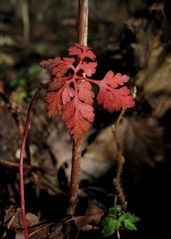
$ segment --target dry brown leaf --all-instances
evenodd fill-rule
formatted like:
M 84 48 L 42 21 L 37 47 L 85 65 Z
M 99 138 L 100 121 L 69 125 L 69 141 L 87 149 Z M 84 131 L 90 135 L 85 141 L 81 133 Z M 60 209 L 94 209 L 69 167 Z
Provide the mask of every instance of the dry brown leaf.
M 23 239 L 24 237 L 24 233 L 20 231 L 17 231 L 15 237 L 15 239 Z
M 165 15 L 165 3 L 153 3 L 148 10 L 149 14 L 151 17 L 150 21 L 145 15 L 142 17 L 130 18 L 127 23 L 128 28 L 131 30 L 135 37 L 135 42 L 131 45 L 134 51 L 136 63 L 141 69 L 138 73 L 136 77 L 136 85 L 142 90 L 142 94 L 152 107 L 153 113 L 156 117 L 161 118 L 171 106 L 171 64 L 170 43 L 163 40 L 163 39 L 166 34 L 170 34 L 170 24 Z M 160 18 L 160 28 L 157 22 Z
M 32 239 L 46 239 L 49 233 L 49 223 L 46 223 L 42 225 L 40 224 L 38 224 L 29 229 L 29 238 Z
M 49 239 L 64 239 L 64 233 L 62 231 L 62 226 L 58 227 L 54 230 L 52 232 L 49 237 Z
M 113 140 L 113 136 L 112 134 L 111 127 L 107 127 L 109 128 L 102 129 L 98 134 L 91 144 L 87 146 L 86 151 L 86 152 L 82 158 L 81 163 L 81 173 L 80 177 L 82 181 L 83 180 L 93 181 L 102 176 L 110 169 L 113 164 L 114 158 L 114 157 L 116 150 L 115 144 Z
M 78 230 L 80 231 L 81 230 L 87 230 L 91 228 L 91 225 L 96 225 L 100 223 L 101 219 L 101 218 L 104 214 L 104 213 L 103 209 L 97 206 L 94 202 L 90 202 L 87 210 L 85 214 L 86 215 L 74 217 L 74 220 Z
M 23 226 L 21 213 L 21 209 L 19 208 L 16 209 L 15 207 L 11 206 L 10 207 L 7 211 L 6 209 L 6 214 L 4 219 L 4 223 L 7 224 L 7 228 L 8 228 L 12 229 L 16 231 L 16 235 L 15 239 L 18 239 L 23 238 L 23 234 L 22 230 Z M 36 239 L 45 239 L 48 235 L 48 224 L 46 224 L 42 226 L 39 222 L 39 218 L 35 215 L 31 213 L 27 213 L 26 216 L 27 223 L 29 231 L 29 238 Z
M 150 166 L 154 166 L 154 160 L 158 161 L 163 159 L 164 150 L 163 141 L 163 129 L 159 125 L 157 119 L 152 117 L 148 117 L 143 119 L 136 119 L 132 117 L 124 118 L 120 126 L 117 131 L 117 133 L 119 140 L 125 159 L 132 163 L 141 167 L 141 165 L 146 164 Z M 88 148 L 82 163 L 83 173 L 86 169 L 88 174 L 95 175 L 99 176 L 106 173 L 115 163 L 116 155 L 116 147 L 110 125 L 99 132 L 92 144 Z M 82 175 L 83 179 L 86 176 Z M 95 164 L 94 161 L 99 163 Z M 85 164 L 89 164 L 89 166 Z M 103 164 L 100 163 L 103 162 Z M 91 177 L 88 178 L 91 179 Z
M 142 18 L 133 18 L 129 20 L 127 24 L 129 28 L 134 34 L 136 38 L 136 42 L 131 45 L 134 50 L 134 54 L 137 63 L 141 69 L 138 73 L 136 79 L 136 85 L 142 89 L 142 94 L 152 107 L 153 113 L 156 117 L 162 117 L 171 106 L 171 89 L 170 85 L 171 81 L 171 54 L 168 54 L 169 50 L 169 44 L 161 42 L 161 38 L 164 29 L 157 27 L 155 19 L 155 14 L 153 14 L 153 18 L 149 21 L 148 19 Z M 167 22 L 163 10 L 163 4 L 155 5 L 155 4 L 151 6 L 150 11 L 154 10 L 160 13 L 162 21 L 164 22 L 167 28 Z
M 22 221 L 21 210 L 22 209 L 18 208 L 14 210 L 10 207 L 10 209 L 8 209 L 6 217 L 7 215 L 8 217 L 8 228 L 16 229 L 24 227 L 23 226 Z M 9 219 L 10 214 L 11 212 L 11 216 Z M 13 212 L 13 216 L 12 214 Z
M 167 55 L 161 65 L 151 68 L 150 68 L 143 70 L 138 74 L 137 83 L 138 86 L 143 88 L 143 93 L 145 97 L 151 105 L 153 109 L 153 114 L 157 117 L 162 117 L 171 106 L 171 59 L 171 55 Z
M 133 160 L 138 161 L 145 162 L 151 165 L 153 164 L 153 160 L 157 160 L 162 159 L 163 155 L 163 130 L 159 125 L 158 127 L 158 122 L 155 118 L 151 117 L 149 117 L 144 119 L 138 120 L 132 119 L 134 118 L 129 119 L 125 119 L 119 133 L 120 137 L 121 144 L 123 149 L 123 153 L 124 151 L 126 156 L 127 154 Z
M 15 209 L 13 206 L 9 206 L 11 207 L 6 211 L 6 217 L 5 215 L 4 223 L 8 223 L 8 227 L 11 228 L 15 229 L 22 228 L 23 226 L 22 222 L 21 209 L 19 208 Z M 33 226 L 39 223 L 39 218 L 35 215 L 31 213 L 27 213 L 26 216 L 28 227 L 29 227 Z
M 11 205 L 6 211 L 5 209 L 5 214 L 6 212 L 4 219 L 4 223 L 8 223 L 9 221 L 14 215 L 16 211 L 16 208 L 15 207 Z

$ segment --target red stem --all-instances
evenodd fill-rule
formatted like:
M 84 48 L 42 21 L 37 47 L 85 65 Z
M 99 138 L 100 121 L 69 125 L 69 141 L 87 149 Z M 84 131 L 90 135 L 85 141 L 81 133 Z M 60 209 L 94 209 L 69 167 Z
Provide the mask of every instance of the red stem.
M 25 239 L 28 239 L 28 228 L 26 218 L 25 207 L 25 203 L 24 186 L 24 180 L 23 165 L 25 149 L 26 141 L 28 136 L 30 121 L 32 108 L 41 88 L 41 84 L 38 89 L 35 93 L 33 97 L 29 106 L 26 118 L 26 121 L 23 136 L 20 153 L 20 185 L 21 203 L 21 211 L 23 224 L 24 230 L 24 235 Z

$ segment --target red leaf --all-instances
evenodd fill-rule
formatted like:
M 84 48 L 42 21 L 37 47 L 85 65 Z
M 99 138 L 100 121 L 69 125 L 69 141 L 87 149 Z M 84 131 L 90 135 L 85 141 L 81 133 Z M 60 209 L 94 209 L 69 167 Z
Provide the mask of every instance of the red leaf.
M 120 73 L 115 74 L 111 71 L 108 71 L 103 80 L 105 80 L 105 83 L 111 86 L 112 88 L 116 88 L 116 87 L 124 85 L 124 83 L 125 83 L 129 80 L 129 76 L 125 75 L 123 75 Z
M 65 78 L 56 78 L 56 77 L 52 79 L 48 84 L 48 89 L 51 90 L 58 90 L 59 89 L 65 84 L 66 80 Z
M 95 95 L 92 88 L 92 83 L 99 86 L 99 91 L 97 97 L 98 103 L 103 105 L 105 109 L 111 112 L 125 108 L 134 106 L 134 102 L 133 98 L 130 94 L 128 88 L 123 86 L 130 78 L 126 75 L 122 75 L 118 72 L 115 76 L 111 70 L 107 73 L 103 80 L 99 81 L 90 78 L 96 71 L 97 62 L 93 62 L 96 58 L 96 57 L 91 49 L 80 44 L 76 44 L 69 48 L 69 56 L 77 56 L 76 61 L 73 57 L 65 58 L 56 58 L 47 60 L 40 63 L 43 67 L 50 71 L 55 77 L 48 83 L 48 92 L 46 97 L 46 101 L 48 105 L 48 116 L 54 116 L 59 112 L 66 126 L 75 140 L 81 139 L 89 129 L 94 119 L 94 113 L 93 104 Z M 89 59 L 87 63 L 87 58 Z
M 119 88 L 116 89 L 117 86 L 120 86 L 124 84 L 129 78 L 126 76 L 125 75 L 123 76 L 120 74 L 118 74 L 114 76 L 114 73 L 110 71 L 110 72 L 107 73 L 103 80 L 98 82 L 99 88 L 99 92 L 97 96 L 97 100 L 99 104 L 102 104 L 104 108 L 111 112 L 117 111 L 123 108 L 135 107 L 133 106 L 135 105 L 133 97 L 131 96 L 129 91 L 127 87 L 122 87 L 118 89 Z
M 76 44 L 78 43 L 74 44 L 74 46 L 70 47 L 69 50 L 69 55 L 72 56 L 77 56 L 82 59 L 84 58 L 88 58 L 92 60 L 95 60 L 96 58 L 96 57 L 92 50 L 89 48 L 80 44 Z
M 74 116 L 76 108 L 75 107 L 75 103 L 74 98 L 73 100 L 67 103 L 63 108 L 62 119 L 66 122 L 68 121 Z
M 75 59 L 73 58 L 64 58 L 60 60 L 56 66 L 56 67 L 53 68 L 52 73 L 54 75 L 57 77 L 64 77 L 68 70 L 72 68 L 73 64 L 75 61 Z
M 96 62 L 90 62 L 88 63 L 84 62 L 80 65 L 80 69 L 82 69 L 83 70 L 85 75 L 89 77 L 96 72 L 96 68 L 97 64 Z
M 63 109 L 62 118 L 63 119 L 65 123 L 67 128 L 69 129 L 71 134 L 75 140 L 81 139 L 89 129 L 91 124 L 92 121 L 93 123 L 94 117 L 94 111 L 92 106 L 81 102 L 76 96 L 74 99 L 65 105 L 64 105 Z
M 95 95 L 93 91 L 92 92 L 92 87 L 90 83 L 85 81 L 84 81 L 82 82 L 78 85 L 78 86 L 79 89 L 78 94 L 79 99 L 85 103 L 91 105 L 93 104 L 94 99 L 93 99 Z
M 70 131 L 71 134 L 75 140 L 81 139 L 89 129 L 91 124 L 92 121 L 93 123 L 94 117 L 94 110 L 92 106 L 93 102 L 94 95 L 91 84 L 89 82 L 83 81 L 78 84 L 78 94 L 69 102 L 63 107 L 62 119 L 65 121 L 66 126 Z M 71 99 L 71 96 L 66 99 Z
M 63 104 L 65 104 L 69 102 L 74 95 L 75 94 L 74 89 L 67 85 L 63 91 L 62 94 L 62 100 Z
M 81 114 L 83 118 L 91 122 L 93 122 L 94 118 L 94 110 L 92 106 L 87 104 L 81 103 L 80 104 L 80 109 L 79 109 Z
M 72 66 L 75 61 L 75 59 L 73 58 L 64 58 L 62 59 L 58 57 L 57 57 L 53 59 L 45 60 L 41 61 L 40 64 L 42 66 L 46 69 L 50 71 L 52 75 L 55 75 L 57 77 L 63 77 L 66 73 Z
M 39 63 L 42 67 L 50 71 L 51 72 L 53 68 L 57 66 L 59 63 L 61 59 L 60 57 L 57 57 L 53 59 L 43 60 Z
M 62 102 L 61 97 L 63 89 L 62 87 L 60 90 L 53 92 L 49 92 L 46 97 L 46 101 L 48 104 L 48 114 L 50 117 L 54 116 L 59 112 L 61 111 L 62 107 Z

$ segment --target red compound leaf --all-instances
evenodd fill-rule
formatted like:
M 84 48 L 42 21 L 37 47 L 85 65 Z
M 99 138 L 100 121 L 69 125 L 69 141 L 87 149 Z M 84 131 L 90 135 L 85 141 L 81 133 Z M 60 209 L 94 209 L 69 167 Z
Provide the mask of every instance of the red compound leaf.
M 82 59 L 87 58 L 92 59 L 90 60 L 95 60 L 96 58 L 96 57 L 92 50 L 89 48 L 80 44 L 76 44 L 78 43 L 74 44 L 74 46 L 70 47 L 69 50 L 69 55 L 72 56 L 77 56 Z
M 96 71 L 97 63 L 93 61 L 97 58 L 96 57 L 91 49 L 85 46 L 77 44 L 69 48 L 69 58 L 56 58 L 45 61 L 41 61 L 41 65 L 51 73 L 54 77 L 48 84 L 48 92 L 46 97 L 46 101 L 48 106 L 48 115 L 51 117 L 59 113 L 67 128 L 70 132 L 74 140 L 80 140 L 90 128 L 91 124 L 94 120 L 94 113 L 93 104 L 95 95 L 92 88 L 92 83 L 99 86 L 99 91 L 97 97 L 98 103 L 103 105 L 104 108 L 111 112 L 125 108 L 134 106 L 134 101 L 127 87 L 122 85 L 129 80 L 128 76 L 119 73 L 115 75 L 111 70 L 106 75 L 103 80 L 99 81 L 90 78 Z M 76 56 L 76 59 L 72 58 Z
M 48 105 L 48 114 L 50 117 L 60 113 L 61 116 L 66 126 L 75 140 L 80 139 L 84 136 L 85 133 L 89 130 L 90 126 L 94 119 L 94 110 L 92 106 L 94 98 L 94 94 L 90 83 L 86 81 L 86 76 L 90 76 L 96 72 L 97 62 L 92 62 L 96 57 L 92 51 L 88 48 L 79 44 L 75 44 L 74 46 L 69 49 L 69 55 L 78 57 L 77 62 L 73 57 L 67 58 L 60 58 L 50 59 L 46 61 L 42 61 L 40 64 L 45 68 L 51 72 L 51 74 L 55 76 L 48 84 L 48 93 L 46 97 L 46 101 Z M 90 62 L 85 62 L 86 59 L 89 58 Z
M 114 73 L 110 71 L 106 74 L 106 75 L 103 80 L 98 82 L 99 87 L 99 91 L 97 96 L 97 100 L 99 104 L 102 104 L 104 108 L 111 112 L 117 111 L 123 108 L 135 107 L 134 106 L 134 100 L 132 96 L 130 94 L 129 89 L 125 86 L 120 88 L 116 88 L 116 87 L 121 86 L 127 81 L 128 81 L 129 77 L 125 75 L 118 74 L 114 75 Z

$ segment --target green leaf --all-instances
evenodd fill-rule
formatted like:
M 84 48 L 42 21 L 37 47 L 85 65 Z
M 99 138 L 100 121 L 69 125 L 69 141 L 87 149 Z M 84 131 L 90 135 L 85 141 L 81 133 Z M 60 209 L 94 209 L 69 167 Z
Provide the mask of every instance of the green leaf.
M 123 212 L 123 214 L 119 217 L 118 221 L 119 220 L 123 227 L 125 227 L 125 229 L 130 230 L 137 230 L 135 223 L 141 220 L 140 219 L 140 218 L 136 216 L 135 215 L 128 212 L 126 213 L 127 212 Z
M 127 219 L 133 223 L 135 223 L 141 220 L 141 219 L 133 214 L 132 214 L 128 212 L 126 213 L 125 214 L 125 219 Z
M 130 221 L 126 219 L 124 222 L 124 225 L 125 229 L 130 230 L 137 230 L 137 228 L 135 224 Z
M 107 215 L 103 221 L 102 223 L 103 225 L 103 229 L 102 231 L 104 236 L 108 236 L 112 235 L 115 231 L 119 230 L 119 229 L 121 225 L 118 219 L 113 218 Z
M 116 232 L 117 230 L 119 233 L 120 229 L 132 230 L 133 231 L 137 230 L 137 228 L 135 224 L 136 223 L 141 220 L 141 219 L 133 214 L 126 212 L 122 209 L 120 205 L 117 204 L 117 201 L 115 197 L 114 206 L 110 208 L 109 207 L 108 213 L 102 222 L 103 229 L 102 230 L 104 236 L 109 236 Z

